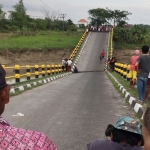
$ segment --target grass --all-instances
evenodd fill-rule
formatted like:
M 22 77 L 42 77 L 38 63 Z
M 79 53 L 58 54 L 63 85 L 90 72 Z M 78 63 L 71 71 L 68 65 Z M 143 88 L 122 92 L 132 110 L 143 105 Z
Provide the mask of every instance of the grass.
M 134 90 L 131 90 L 129 87 L 129 83 L 126 79 L 122 78 L 122 76 L 115 72 L 112 72 L 112 74 L 118 81 L 119 83 L 120 81 L 120 85 L 121 83 L 124 87 L 131 95 L 132 96 L 135 98 L 139 98 L 138 97 L 137 89 L 135 87 Z
M 114 49 L 118 50 L 122 50 L 131 49 L 131 50 L 136 49 L 142 49 L 140 48 L 144 45 L 142 44 L 135 44 L 121 43 L 115 42 L 114 47 Z
M 107 73 L 108 78 L 110 79 L 116 90 L 117 89 L 119 91 L 118 83 L 114 81 L 114 79 Z M 124 97 L 122 93 L 121 92 L 120 95 L 123 99 Z
M 107 73 L 108 78 L 110 79 L 116 90 L 120 93 L 121 97 L 125 99 L 126 104 L 129 104 L 129 100 L 128 102 L 127 98 L 124 97 L 124 93 L 123 95 L 122 92 L 119 90 L 118 83 L 114 81 L 114 79 Z M 130 85 L 125 83 L 122 78 L 123 77 L 119 78 L 121 77 L 118 77 L 118 74 L 114 72 L 112 74 L 120 83 L 121 84 L 124 86 L 125 89 L 125 85 L 127 88 L 127 84 L 128 85 L 128 88 L 129 86 Z M 143 121 L 139 115 L 135 112 L 135 109 L 134 111 L 136 119 L 137 118 L 141 121 L 139 122 L 143 122 Z M 134 90 L 129 93 L 132 95 L 133 95 L 138 92 L 135 90 Z
M 65 32 L 67 33 L 59 32 L 51 32 L 48 34 L 44 34 L 46 35 L 40 34 L 39 34 L 32 36 L 16 36 L 18 37 L 12 36 L 10 37 L 8 36 L 4 38 L 1 38 L 0 42 L 0 50 L 29 50 L 27 49 L 33 50 L 40 49 L 44 50 L 51 49 L 55 50 L 60 49 L 73 49 L 78 42 L 81 37 L 83 33 L 81 32 L 69 32 L 71 33 Z M 1 37 L 1 34 L 0 36 Z

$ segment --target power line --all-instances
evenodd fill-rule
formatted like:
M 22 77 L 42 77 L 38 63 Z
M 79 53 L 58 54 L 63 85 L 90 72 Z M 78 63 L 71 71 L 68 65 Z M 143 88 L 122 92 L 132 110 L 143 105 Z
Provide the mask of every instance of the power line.
M 59 15 L 61 14 L 59 14 L 50 7 L 45 3 L 41 0 L 40 1 L 52 11 Z M 71 17 L 67 15 L 65 16 L 68 16 L 68 19 L 71 19 Z M 74 20 L 78 22 L 78 20 L 74 19 Z
M 59 17 L 63 19 L 63 32 L 64 30 L 64 19 L 66 15 L 67 14 L 61 14 L 61 17 Z
M 54 10 L 41 0 L 40 1 L 50 9 L 55 13 L 57 13 L 59 15 L 58 13 L 54 11 Z

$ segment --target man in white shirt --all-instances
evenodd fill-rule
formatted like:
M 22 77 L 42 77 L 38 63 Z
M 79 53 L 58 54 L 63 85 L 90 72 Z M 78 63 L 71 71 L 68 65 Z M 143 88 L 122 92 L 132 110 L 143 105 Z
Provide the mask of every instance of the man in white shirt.
M 72 62 L 69 58 L 68 63 L 68 71 L 71 71 L 71 66 Z

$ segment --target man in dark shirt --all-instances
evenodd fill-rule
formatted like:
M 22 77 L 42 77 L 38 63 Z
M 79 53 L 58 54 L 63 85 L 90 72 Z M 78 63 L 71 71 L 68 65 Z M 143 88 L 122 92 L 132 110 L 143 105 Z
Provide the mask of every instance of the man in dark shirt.
M 144 142 L 143 142 L 142 129 L 142 124 L 139 122 L 129 117 L 123 116 L 124 117 L 120 117 L 115 126 L 111 125 L 112 124 L 108 125 L 108 126 L 105 133 L 107 135 L 105 136 L 110 136 L 111 140 L 96 140 L 93 142 L 87 145 L 88 149 L 89 150 L 142 150 L 144 149 L 140 146 L 143 146 Z
M 137 102 L 141 104 L 143 103 L 144 97 L 145 92 L 147 84 L 149 72 L 150 72 L 150 56 L 148 55 L 149 49 L 149 47 L 147 46 L 143 46 L 142 49 L 142 56 L 140 56 L 137 60 L 135 65 L 135 69 L 137 72 L 137 84 L 138 96 L 139 98 Z
M 149 105 L 146 110 L 143 118 L 143 122 L 142 131 L 144 139 L 144 150 L 150 150 L 150 104 Z M 149 97 L 149 102 L 150 102 L 150 98 Z

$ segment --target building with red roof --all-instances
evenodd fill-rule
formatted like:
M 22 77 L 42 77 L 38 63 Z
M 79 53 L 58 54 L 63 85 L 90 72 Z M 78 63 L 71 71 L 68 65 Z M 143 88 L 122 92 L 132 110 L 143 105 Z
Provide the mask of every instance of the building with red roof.
M 84 19 L 80 19 L 78 22 L 79 25 L 84 24 L 86 27 L 88 24 L 88 22 Z

